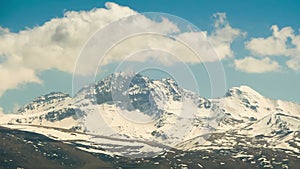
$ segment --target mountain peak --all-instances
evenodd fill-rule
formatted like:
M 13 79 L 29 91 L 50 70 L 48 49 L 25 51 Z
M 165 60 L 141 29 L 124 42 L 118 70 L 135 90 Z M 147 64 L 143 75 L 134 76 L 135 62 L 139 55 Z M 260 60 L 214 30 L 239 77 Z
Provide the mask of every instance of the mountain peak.
M 242 85 L 238 87 L 233 87 L 230 89 L 228 91 L 225 95 L 227 97 L 234 96 L 249 95 L 260 97 L 262 97 L 262 95 L 250 87 L 245 85 Z

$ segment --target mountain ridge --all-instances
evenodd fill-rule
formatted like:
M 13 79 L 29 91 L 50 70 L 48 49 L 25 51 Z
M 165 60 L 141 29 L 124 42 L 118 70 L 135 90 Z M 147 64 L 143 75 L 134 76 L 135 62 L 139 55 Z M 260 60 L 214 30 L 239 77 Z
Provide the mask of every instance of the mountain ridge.
M 239 144 L 239 139 L 251 139 L 243 146 L 261 147 L 260 142 L 266 142 L 265 148 L 287 149 L 296 155 L 300 153 L 300 140 L 298 132 L 300 128 L 300 105 L 290 102 L 266 98 L 248 86 L 233 87 L 226 92 L 223 97 L 212 99 L 203 98 L 192 92 L 182 88 L 172 79 L 154 80 L 139 74 L 132 74 L 128 75 L 120 73 L 111 75 L 90 85 L 84 87 L 72 97 L 67 94 L 55 92 L 41 96 L 21 108 L 19 114 L 9 115 L 0 118 L 0 124 L 5 127 L 36 132 L 58 140 L 65 140 L 79 145 L 84 144 L 75 140 L 82 139 L 89 143 L 106 147 L 106 151 L 100 152 L 113 155 L 130 156 L 150 154 L 155 154 L 165 151 L 160 147 L 153 147 L 156 143 L 186 151 L 208 149 L 216 149 L 225 148 L 224 144 L 230 141 L 229 147 L 233 148 Z M 105 144 L 103 136 L 112 138 L 129 139 L 127 145 L 129 149 L 121 153 L 116 149 Z M 143 140 L 139 145 L 143 149 L 136 149 L 130 140 Z M 94 146 L 88 149 L 78 146 L 86 151 L 96 151 L 100 147 Z M 214 140 L 209 139 L 215 136 L 222 132 L 225 137 Z M 55 128 L 62 128 L 66 133 L 62 133 Z M 122 147 L 123 143 L 114 143 Z M 154 144 L 147 144 L 151 142 L 157 142 Z M 74 135 L 67 134 L 69 132 Z

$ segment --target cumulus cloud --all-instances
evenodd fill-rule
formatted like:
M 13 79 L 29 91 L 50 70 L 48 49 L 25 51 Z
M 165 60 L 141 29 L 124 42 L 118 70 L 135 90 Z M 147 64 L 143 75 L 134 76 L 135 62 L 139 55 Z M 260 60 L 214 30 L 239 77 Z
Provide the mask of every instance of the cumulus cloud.
M 169 20 L 165 18 L 160 18 L 163 20 L 157 21 L 152 20 L 141 14 L 137 14 L 122 19 L 110 24 L 106 27 L 97 32 L 88 42 L 85 46 L 81 53 L 80 57 L 77 61 L 76 70 L 76 74 L 87 75 L 94 74 L 98 66 L 99 61 L 101 61 L 101 66 L 106 65 L 113 62 L 132 61 L 138 61 L 142 62 L 146 61 L 150 57 L 155 57 L 150 52 L 140 53 L 139 57 L 128 57 L 136 52 L 145 50 L 150 49 L 163 49 L 172 53 L 171 49 L 178 47 L 173 42 L 175 40 L 167 36 L 171 34 L 176 34 L 180 33 L 179 28 L 173 23 Z M 161 56 L 155 56 L 157 58 Z
M 245 57 L 245 58 L 238 60 L 234 60 L 234 64 L 237 70 L 239 70 L 248 73 L 262 73 L 267 72 L 278 71 L 280 68 L 279 64 L 275 61 L 272 61 L 272 60 L 268 58 L 258 59 L 251 57 Z
M 0 97 L 3 93 L 3 92 L 7 90 L 7 89 L 11 89 L 19 87 L 21 84 L 28 83 L 41 83 L 41 81 L 36 75 L 35 71 L 32 69 L 30 69 L 22 67 L 16 67 L 12 66 L 12 67 L 4 65 L 6 66 L 4 66 L 0 65 L 0 76 L 2 80 L 1 79 L 0 92 Z
M 215 22 L 213 31 L 209 34 L 205 31 L 201 31 L 190 27 L 189 23 L 178 23 L 175 21 L 179 18 L 168 18 L 168 16 L 162 16 L 162 21 L 154 21 L 139 14 L 120 20 L 115 24 L 111 24 L 108 28 L 103 29 L 95 35 L 89 42 L 82 53 L 82 58 L 78 62 L 76 74 L 84 74 L 93 73 L 99 62 L 99 56 L 105 56 L 101 62 L 104 65 L 114 61 L 134 61 L 144 62 L 151 58 L 159 61 L 165 65 L 170 65 L 172 62 L 180 60 L 186 63 L 217 62 L 223 59 L 232 57 L 231 44 L 237 37 L 243 34 L 240 30 L 231 27 L 226 19 L 226 15 L 223 13 L 218 13 L 214 15 Z M 191 28 L 187 31 L 182 31 L 179 27 L 184 26 Z M 131 57 L 134 53 L 139 52 L 138 57 Z M 156 51 L 166 52 L 169 54 L 158 54 Z M 148 49 L 154 49 L 151 51 L 143 52 Z M 105 42 L 101 41 L 105 38 Z M 89 60 L 83 58 L 87 58 L 88 55 Z M 108 47 L 111 50 L 107 51 Z M 90 65 L 87 67 L 84 65 Z M 109 32 L 114 32 L 113 34 Z
M 108 30 L 106 38 L 110 38 L 118 32 L 131 33 L 142 31 L 157 31 L 166 34 L 172 34 L 177 40 L 168 39 L 156 36 L 148 37 L 137 36 L 133 38 L 125 40 L 119 44 L 118 48 L 112 49 L 104 63 L 107 64 L 116 61 L 121 61 L 128 55 L 135 50 L 139 49 L 156 48 L 160 49 L 163 46 L 165 50 L 183 56 L 183 61 L 193 63 L 212 61 L 226 58 L 233 57 L 233 53 L 231 49 L 231 43 L 239 36 L 244 34 L 239 30 L 231 27 L 226 18 L 226 13 L 218 13 L 213 16 L 215 20 L 214 29 L 210 35 L 206 31 L 200 32 L 180 32 L 178 26 L 167 19 L 163 18 L 159 21 L 152 20 L 127 7 L 120 6 L 114 3 L 106 3 L 106 8 L 93 9 L 89 11 L 72 11 L 66 12 L 62 18 L 54 18 L 43 24 L 32 28 L 28 28 L 17 33 L 11 32 L 6 28 L 0 27 L 0 78 L 3 79 L 0 89 L 0 96 L 7 90 L 16 88 L 25 83 L 42 83 L 37 74 L 42 71 L 53 69 L 57 69 L 66 72 L 72 73 L 74 69 L 75 63 L 77 58 L 85 44 L 94 33 L 112 23 L 125 17 L 137 15 L 133 21 L 129 19 L 125 20 L 127 24 L 133 26 L 122 27 L 122 31 L 113 29 Z M 195 57 L 192 52 L 178 43 L 181 41 L 188 41 L 190 46 L 201 55 L 201 59 Z M 91 72 L 92 65 L 86 64 L 87 66 L 81 69 L 83 73 Z M 98 39 L 99 44 L 107 45 L 103 39 Z M 134 57 L 132 61 L 146 61 Z M 211 42 L 215 48 L 213 50 L 207 42 Z M 150 57 L 154 56 L 149 52 L 145 52 Z M 168 59 L 158 59 L 163 62 Z M 216 58 L 214 54 L 214 52 L 218 54 Z M 97 64 L 96 61 L 91 64 Z M 95 53 L 87 53 L 92 55 Z
M 251 39 L 251 40 L 245 43 L 246 48 L 250 50 L 251 51 L 253 55 L 261 57 L 273 56 L 286 57 L 289 59 L 286 63 L 287 66 L 291 69 L 296 71 L 300 71 L 300 36 L 299 34 L 295 34 L 295 31 L 290 27 L 285 27 L 281 29 L 279 29 L 277 25 L 273 25 L 271 28 L 272 34 L 271 36 L 265 38 L 261 37 Z
M 286 64 L 288 67 L 295 71 L 300 71 L 300 58 L 294 58 L 292 59 L 287 61 Z
M 37 70 L 44 70 L 54 68 L 64 71 L 73 71 L 75 59 L 77 57 L 80 50 L 88 38 L 96 31 L 109 23 L 124 17 L 135 14 L 134 11 L 126 7 L 122 7 L 112 3 L 107 3 L 106 5 L 107 9 L 99 8 L 101 9 L 94 9 L 90 11 L 66 12 L 64 18 L 54 18 L 40 26 L 35 27 L 31 29 L 24 30 L 17 33 L 8 32 L 6 28 L 0 39 L 1 42 L 0 47 L 0 52 L 8 57 L 8 62 L 11 64 L 17 64 Z
M 234 55 L 232 50 L 231 49 L 231 44 L 237 37 L 246 35 L 246 33 L 241 31 L 241 30 L 234 28 L 230 25 L 226 18 L 226 14 L 224 13 L 217 13 L 213 15 L 213 17 L 215 20 L 214 26 L 215 28 L 211 35 L 210 35 L 209 39 L 212 43 L 213 44 L 218 55 L 222 58 L 229 57 L 233 57 Z
M 54 18 L 40 26 L 37 26 L 31 29 L 23 30 L 17 33 L 10 32 L 7 28 L 0 27 L 0 79 L 6 79 L 1 81 L 0 96 L 8 89 L 13 89 L 27 82 L 41 83 L 41 81 L 36 74 L 40 71 L 51 69 L 56 69 L 67 72 L 72 72 L 77 57 L 86 40 L 95 32 L 109 23 L 117 20 L 121 18 L 135 14 L 136 12 L 127 7 L 123 7 L 113 3 L 106 3 L 106 9 L 102 8 L 94 9 L 90 11 L 66 12 L 63 18 Z
M 0 25 L 0 35 L 9 33 L 9 29 L 7 28 L 2 28 Z
M 186 32 L 181 34 L 177 36 L 177 38 L 187 42 L 192 42 L 188 44 L 195 49 L 200 55 L 202 62 L 208 62 L 225 59 L 226 58 L 231 58 L 235 55 L 231 48 L 231 45 L 236 38 L 240 36 L 244 36 L 246 33 L 238 29 L 232 27 L 229 23 L 226 18 L 226 13 L 217 13 L 213 15 L 214 21 L 214 28 L 210 34 L 207 33 L 207 31 L 195 32 Z M 217 55 L 212 54 L 216 53 Z M 195 60 L 192 61 L 195 62 Z

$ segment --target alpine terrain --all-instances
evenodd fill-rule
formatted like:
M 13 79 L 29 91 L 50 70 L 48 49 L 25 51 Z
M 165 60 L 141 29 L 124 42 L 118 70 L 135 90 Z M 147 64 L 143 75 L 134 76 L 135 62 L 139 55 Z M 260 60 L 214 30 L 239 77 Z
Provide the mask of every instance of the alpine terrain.
M 115 73 L 95 83 L 85 86 L 73 97 L 67 94 L 59 92 L 54 92 L 38 97 L 22 107 L 14 114 L 8 114 L 0 116 L 0 145 L 0 168 L 123 168 L 279 168 L 297 168 L 300 164 L 300 104 L 285 101 L 266 98 L 259 93 L 247 86 L 233 87 L 221 98 L 208 99 L 182 88 L 173 80 L 169 78 L 159 80 L 151 79 L 140 74 Z M 40 160 L 41 164 L 37 164 L 36 160 Z

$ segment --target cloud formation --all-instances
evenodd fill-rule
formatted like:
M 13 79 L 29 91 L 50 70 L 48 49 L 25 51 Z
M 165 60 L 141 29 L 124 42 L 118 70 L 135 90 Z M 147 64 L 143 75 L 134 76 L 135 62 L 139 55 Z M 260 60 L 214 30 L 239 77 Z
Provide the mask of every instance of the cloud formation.
M 79 54 L 81 49 L 88 38 L 95 32 L 109 23 L 117 20 L 121 18 L 135 14 L 136 12 L 127 7 L 123 7 L 113 3 L 106 3 L 106 9 L 102 8 L 96 9 L 89 11 L 81 11 L 77 12 L 71 11 L 65 13 L 63 18 L 54 18 L 40 26 L 37 26 L 31 29 L 23 30 L 17 33 L 10 32 L 7 28 L 0 27 L 0 79 L 6 79 L 1 81 L 0 92 L 0 97 L 7 89 L 14 89 L 23 84 L 31 82 L 36 83 L 41 83 L 41 81 L 37 75 L 38 72 L 51 69 L 56 69 L 67 72 L 71 72 L 73 71 L 76 58 Z
M 76 74 L 93 74 L 95 69 L 98 65 L 99 60 L 99 56 L 105 56 L 100 64 L 105 65 L 113 62 L 122 61 L 145 62 L 154 59 L 165 65 L 170 65 L 179 60 L 186 63 L 219 62 L 220 60 L 233 57 L 233 53 L 231 49 L 231 43 L 239 36 L 243 34 L 239 29 L 232 28 L 226 19 L 226 15 L 223 13 L 218 13 L 214 15 L 215 22 L 213 31 L 209 35 L 206 31 L 202 31 L 194 27 L 189 23 L 176 17 L 157 13 L 149 13 L 144 16 L 139 14 L 120 20 L 116 23 L 113 23 L 95 34 L 83 50 L 81 57 L 85 58 L 89 57 L 89 60 L 84 59 L 80 59 L 76 68 Z M 162 17 L 162 21 L 155 21 L 148 18 L 157 18 Z M 188 30 L 182 30 L 182 26 L 188 28 Z M 102 42 L 104 38 L 106 42 Z M 109 52 L 106 51 L 110 48 Z M 89 65 L 88 67 L 84 65 Z
M 214 28 L 215 28 L 211 35 L 210 35 L 209 39 L 212 43 L 217 53 L 221 58 L 230 57 L 232 58 L 234 55 L 233 50 L 232 52 L 231 45 L 232 43 L 237 37 L 246 35 L 246 32 L 242 32 L 241 30 L 234 28 L 230 25 L 226 17 L 226 14 L 224 13 L 217 13 L 213 15 L 214 21 L 215 19 Z
M 279 63 L 268 58 L 258 59 L 251 57 L 245 57 L 245 58 L 238 60 L 234 60 L 234 64 L 236 69 L 247 73 L 263 73 L 268 72 L 279 71 L 280 69 Z
M 66 72 L 72 73 L 75 65 L 76 59 L 84 45 L 91 36 L 100 29 L 105 27 L 109 24 L 122 18 L 134 15 L 139 15 L 139 13 L 127 7 L 120 6 L 114 3 L 106 3 L 106 8 L 99 8 L 88 11 L 72 11 L 66 12 L 62 18 L 54 18 L 40 26 L 29 28 L 16 33 L 8 31 L 9 29 L 0 27 L 0 78 L 5 79 L 2 83 L 0 89 L 0 97 L 6 90 L 18 88 L 21 85 L 27 83 L 42 83 L 37 74 L 42 71 L 53 69 L 57 69 Z M 238 29 L 232 28 L 226 19 L 226 13 L 218 13 L 213 16 L 215 18 L 214 29 L 210 35 L 206 31 L 181 33 L 176 25 L 167 19 L 160 21 L 153 21 L 141 15 L 135 20 L 129 22 L 138 22 L 140 26 L 136 29 L 151 28 L 166 33 L 178 33 L 173 36 L 183 41 L 187 40 L 191 42 L 191 46 L 203 56 L 201 62 L 210 61 L 233 57 L 233 52 L 231 49 L 231 43 L 239 36 L 244 34 Z M 172 43 L 168 44 L 160 38 L 150 40 L 153 43 L 137 43 L 144 40 L 138 38 L 133 42 L 129 41 L 118 48 L 118 50 L 112 51 L 111 59 L 106 62 L 107 63 L 114 61 L 121 61 L 120 53 L 124 54 L 131 52 L 128 47 L 133 46 L 138 46 L 141 48 L 160 46 L 165 46 L 167 50 L 172 50 L 180 55 L 186 55 L 182 59 L 187 62 L 194 63 L 200 60 L 189 57 L 187 50 L 180 51 L 181 48 Z M 219 57 L 209 57 L 207 50 L 210 46 L 200 45 L 204 41 L 208 41 L 212 43 Z M 124 28 L 122 31 L 131 30 L 128 28 Z M 164 62 L 167 59 L 159 59 Z
M 289 68 L 295 71 L 300 71 L 300 35 L 295 33 L 293 29 L 290 27 L 285 27 L 281 29 L 279 29 L 277 25 L 273 25 L 271 28 L 272 34 L 271 36 L 264 38 L 262 37 L 254 38 L 249 41 L 245 43 L 246 48 L 250 50 L 253 55 L 260 57 L 276 56 L 281 57 L 285 57 L 289 59 L 286 63 L 286 64 Z

